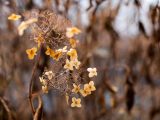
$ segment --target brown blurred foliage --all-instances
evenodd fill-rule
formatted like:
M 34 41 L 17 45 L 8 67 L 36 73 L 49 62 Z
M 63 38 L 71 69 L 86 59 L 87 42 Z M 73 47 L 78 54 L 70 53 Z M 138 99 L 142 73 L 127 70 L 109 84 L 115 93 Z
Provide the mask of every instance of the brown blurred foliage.
M 82 14 L 80 3 L 80 0 L 40 0 L 36 2 L 33 0 L 0 0 L 0 120 L 27 120 L 31 119 L 38 120 L 114 120 L 160 120 L 160 44 L 160 3 L 158 2 L 154 5 L 151 4 L 147 14 L 152 26 L 151 35 L 147 34 L 146 30 L 151 28 L 146 28 L 140 18 L 140 13 L 143 2 L 140 0 L 120 0 L 114 8 L 111 0 L 85 0 L 89 2 L 88 7 L 85 11 L 89 17 L 89 24 L 85 26 L 82 20 L 86 19 Z M 80 42 L 77 48 L 80 59 L 86 69 L 90 66 L 98 68 L 98 77 L 94 79 L 97 89 L 92 95 L 84 99 L 83 100 L 81 108 L 71 108 L 65 101 L 65 96 L 59 93 L 58 91 L 50 90 L 48 94 L 41 94 L 41 86 L 39 81 L 39 77 L 48 65 L 49 59 L 42 53 L 38 61 L 29 61 L 25 52 L 25 50 L 33 46 L 33 36 L 29 35 L 27 30 L 23 36 L 19 36 L 17 32 L 17 22 L 8 21 L 8 16 L 12 13 L 16 13 L 22 15 L 24 20 L 30 17 L 30 13 L 35 11 L 42 12 L 45 10 L 49 10 L 53 11 L 58 15 L 60 15 L 69 19 L 74 19 L 73 25 L 75 25 L 83 31 L 81 35 L 78 38 Z M 113 24 L 117 17 L 122 5 L 128 6 L 131 4 L 133 5 L 138 16 L 137 24 L 138 31 L 138 35 L 131 37 L 121 37 L 120 33 L 117 32 Z M 29 87 L 32 79 L 33 81 L 33 87 L 32 94 L 29 94 Z M 32 113 L 29 100 L 32 100 L 35 111 Z M 45 19 L 55 25 L 54 21 L 50 17 Z M 63 29 L 65 25 L 60 22 L 58 29 Z M 43 47 L 40 52 L 44 51 Z M 130 21 L 129 27 L 132 23 Z

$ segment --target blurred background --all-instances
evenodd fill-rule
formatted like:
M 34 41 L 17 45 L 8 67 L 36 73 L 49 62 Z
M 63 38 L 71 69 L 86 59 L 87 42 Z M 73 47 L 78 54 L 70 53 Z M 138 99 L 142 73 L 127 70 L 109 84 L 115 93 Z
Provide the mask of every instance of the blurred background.
M 97 120 L 160 120 L 160 42 L 160 0 L 0 0 L 0 120 L 29 120 L 33 119 L 38 120 Z M 73 25 L 81 29 L 82 33 L 77 38 L 79 42 L 77 49 L 81 60 L 85 60 L 85 66 L 87 67 L 92 66 L 97 68 L 98 73 L 98 77 L 94 78 L 96 89 L 94 93 L 83 100 L 81 108 L 71 108 L 66 102 L 63 95 L 59 94 L 59 91 L 50 90 L 48 94 L 38 94 L 41 90 L 41 86 L 38 77 L 42 72 L 45 66 L 41 61 L 39 64 L 34 79 L 33 88 L 34 107 L 37 108 L 37 114 L 41 114 L 39 118 L 33 115 L 29 102 L 29 85 L 32 74 L 33 66 L 35 61 L 29 61 L 25 50 L 33 46 L 33 42 L 26 31 L 23 36 L 18 36 L 17 28 L 21 21 L 29 17 L 29 14 L 34 11 L 43 11 L 46 10 L 50 10 L 70 20 Z M 8 20 L 8 16 L 13 13 L 15 13 L 23 16 L 22 19 L 15 22 Z M 42 106 L 38 105 L 37 95 L 42 97 Z

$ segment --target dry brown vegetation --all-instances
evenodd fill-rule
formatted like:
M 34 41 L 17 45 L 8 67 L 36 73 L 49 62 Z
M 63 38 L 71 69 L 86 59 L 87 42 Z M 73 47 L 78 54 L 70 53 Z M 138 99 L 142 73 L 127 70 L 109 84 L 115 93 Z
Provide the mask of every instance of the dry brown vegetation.
M 88 7 L 85 11 L 89 16 L 89 22 L 86 26 L 82 20 L 87 19 L 82 14 L 80 3 L 80 0 L 41 0 L 42 5 L 38 5 L 34 0 L 0 0 L 0 120 L 27 120 L 31 119 L 38 120 L 119 120 L 160 120 L 160 42 L 160 2 L 150 6 L 147 15 L 147 19 L 150 21 L 151 27 L 145 27 L 143 22 L 140 18 L 143 3 L 142 0 L 120 0 L 116 7 L 112 7 L 112 0 L 85 0 L 89 2 Z M 66 29 L 71 26 L 75 26 L 83 32 L 76 37 L 79 41 L 77 48 L 78 58 L 81 62 L 80 69 L 73 71 L 65 71 L 63 67 L 67 58 L 66 54 L 56 62 L 45 55 L 46 48 L 45 45 L 47 45 L 54 50 L 66 46 L 69 48 L 73 47 L 69 43 L 68 39 L 66 36 Z M 136 36 L 123 36 L 114 28 L 114 23 L 122 6 L 128 6 L 132 4 L 134 6 L 136 15 L 138 16 L 138 20 L 132 21 L 127 25 L 130 27 L 133 21 L 137 23 L 138 33 Z M 73 108 L 65 101 L 66 94 L 72 97 L 71 91 L 73 82 L 84 84 L 92 80 L 95 82 L 96 90 L 91 95 L 84 98 L 82 96 L 82 107 L 78 108 Z M 56 76 L 52 80 L 48 80 L 49 91 L 47 94 L 43 94 L 39 77 L 41 76 L 46 77 L 43 72 L 47 70 L 52 70 Z M 35 41 L 40 34 L 44 41 L 43 41 L 34 60 L 28 60 L 26 49 L 30 48 L 36 45 Z M 27 20 L 32 17 L 37 18 L 37 22 L 33 24 L 26 30 L 22 36 L 18 36 L 17 27 L 21 21 Z M 91 79 L 87 77 L 86 69 L 90 67 L 96 67 L 97 69 L 98 76 Z M 14 22 L 7 19 L 12 12 L 22 16 L 21 20 Z M 151 29 L 151 34 L 146 33 L 147 29 Z

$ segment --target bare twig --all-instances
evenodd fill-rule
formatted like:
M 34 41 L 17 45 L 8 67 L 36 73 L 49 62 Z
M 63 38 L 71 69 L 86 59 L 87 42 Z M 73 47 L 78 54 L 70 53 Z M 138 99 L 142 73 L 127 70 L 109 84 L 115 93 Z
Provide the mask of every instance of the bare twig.
M 96 12 L 101 4 L 106 0 L 96 0 L 96 6 L 93 12 L 93 17 L 96 13 Z
M 29 100 L 32 111 L 33 115 L 35 112 L 35 111 L 32 100 L 32 93 L 33 81 L 37 67 L 39 62 L 41 52 L 41 48 L 40 46 L 40 51 L 38 55 L 33 68 L 32 75 L 30 80 L 29 89 Z
M 36 110 L 34 117 L 34 120 L 41 120 L 43 112 L 42 113 L 43 106 L 42 101 L 40 97 L 41 96 L 38 96 L 38 100 L 39 104 L 37 109 Z
M 90 3 L 88 8 L 85 10 L 89 11 L 93 6 L 93 3 L 92 2 L 93 0 L 89 0 L 89 4 Z

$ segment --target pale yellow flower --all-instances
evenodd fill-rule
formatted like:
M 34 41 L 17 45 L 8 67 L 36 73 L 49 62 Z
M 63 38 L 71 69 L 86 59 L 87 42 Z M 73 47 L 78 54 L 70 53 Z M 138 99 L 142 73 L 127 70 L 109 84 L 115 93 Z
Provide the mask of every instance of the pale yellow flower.
M 50 56 L 55 60 L 58 61 L 62 55 L 62 52 L 60 51 L 56 51 L 55 53 Z
M 61 49 L 58 49 L 57 51 L 65 53 L 66 51 L 67 53 L 67 46 L 65 46 Z
M 67 28 L 66 35 L 68 38 L 72 38 L 73 36 L 78 34 L 81 33 L 81 29 L 80 31 L 79 29 L 75 27 L 70 27 L 72 28 Z
M 48 93 L 48 87 L 46 86 L 42 86 L 42 89 L 43 93 Z
M 73 93 L 78 93 L 80 90 L 80 85 L 76 85 L 74 82 L 73 86 L 74 88 L 72 90 Z
M 67 53 L 67 55 L 69 55 L 71 60 L 73 60 L 77 59 L 78 55 L 77 57 L 77 51 L 74 49 L 70 49 Z
M 44 73 L 46 74 L 44 75 L 48 75 L 47 76 L 50 81 L 54 76 L 54 73 L 52 71 L 48 71 Z
M 90 78 L 96 76 L 97 76 L 97 69 L 95 68 L 88 68 L 87 71 L 89 72 L 89 76 Z
M 67 58 L 66 63 L 64 66 L 65 69 L 73 70 L 73 64 L 71 60 L 70 62 Z
M 15 21 L 20 19 L 22 17 L 19 15 L 17 15 L 13 13 L 8 17 L 8 20 L 14 20 Z
M 79 69 L 80 63 L 81 65 L 80 60 L 79 62 L 76 58 L 76 60 L 72 61 L 73 62 L 73 66 L 77 69 Z
M 72 100 L 71 108 L 72 107 L 81 107 L 81 100 L 82 99 L 73 97 Z
M 24 32 L 24 30 L 28 28 L 30 24 L 35 23 L 33 22 L 37 22 L 37 19 L 36 18 L 32 18 L 26 21 L 22 21 L 20 25 L 18 27 L 18 32 L 20 36 L 22 36 Z
M 84 89 L 81 89 L 80 92 L 83 97 L 87 97 L 86 96 L 91 94 L 91 91 L 88 89 L 89 88 L 84 85 Z
M 38 48 L 34 47 L 30 49 L 25 50 L 27 51 L 26 52 L 28 56 L 28 57 L 30 60 L 34 59 L 35 54 L 36 56 L 37 49 Z
M 92 81 L 90 81 L 89 84 L 85 84 L 84 87 L 86 89 L 89 91 L 95 91 L 96 89 L 94 85 L 94 82 Z

